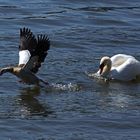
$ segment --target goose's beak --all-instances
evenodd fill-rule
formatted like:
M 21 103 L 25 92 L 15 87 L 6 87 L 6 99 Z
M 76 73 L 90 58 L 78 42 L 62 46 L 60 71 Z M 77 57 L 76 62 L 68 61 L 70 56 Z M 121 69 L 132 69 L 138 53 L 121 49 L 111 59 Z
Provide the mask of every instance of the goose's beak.
M 4 70 L 2 69 L 0 69 L 0 77 L 4 72 Z
M 1 77 L 2 73 L 0 70 L 0 75 Z

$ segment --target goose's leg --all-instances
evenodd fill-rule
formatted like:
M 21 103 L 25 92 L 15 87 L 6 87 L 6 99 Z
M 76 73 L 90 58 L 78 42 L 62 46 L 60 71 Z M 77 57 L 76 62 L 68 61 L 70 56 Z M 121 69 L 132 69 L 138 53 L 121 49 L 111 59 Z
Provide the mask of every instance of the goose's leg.
M 41 82 L 45 84 L 45 85 L 49 85 L 49 83 L 48 82 L 41 79 L 39 79 L 40 81 Z
M 8 67 L 0 69 L 0 75 L 1 75 L 7 72 L 12 72 L 13 71 L 13 67 Z

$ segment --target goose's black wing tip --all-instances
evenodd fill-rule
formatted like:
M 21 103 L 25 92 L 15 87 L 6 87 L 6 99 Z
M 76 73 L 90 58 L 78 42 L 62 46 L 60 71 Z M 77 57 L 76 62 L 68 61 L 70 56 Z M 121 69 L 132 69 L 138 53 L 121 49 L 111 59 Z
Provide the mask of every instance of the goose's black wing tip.
M 45 50 L 43 51 L 48 51 L 50 48 L 50 40 L 48 36 L 49 35 L 45 35 L 39 34 L 41 35 L 37 35 L 37 38 L 38 48 Z
M 30 36 L 32 35 L 31 29 L 30 29 L 26 27 L 22 27 L 24 28 L 20 28 L 20 37 L 27 35 L 31 35 Z
M 37 43 L 36 39 L 31 30 L 31 29 L 24 27 L 22 28 L 20 28 L 20 38 L 19 49 L 20 51 L 25 50 L 29 50 L 32 55 L 33 50 L 36 48 L 37 44 Z

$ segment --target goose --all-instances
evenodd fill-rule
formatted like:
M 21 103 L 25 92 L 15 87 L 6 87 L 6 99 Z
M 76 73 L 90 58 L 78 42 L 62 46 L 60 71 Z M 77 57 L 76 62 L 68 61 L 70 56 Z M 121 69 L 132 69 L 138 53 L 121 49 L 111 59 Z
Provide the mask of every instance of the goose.
M 98 69 L 97 74 L 102 77 L 106 78 L 110 80 L 128 81 L 137 80 L 139 79 L 140 81 L 140 62 L 134 57 L 130 55 L 122 54 L 117 54 L 111 57 L 111 58 L 107 56 L 102 57 L 100 61 L 99 71 Z
M 48 53 L 48 51 L 50 48 L 50 43 L 49 39 L 47 35 L 43 35 L 41 34 L 36 37 L 35 37 L 30 29 L 25 27 L 20 29 L 20 33 L 19 48 L 19 61 L 18 65 L 14 66 L 10 66 L 6 67 L 0 69 L 0 75 L 4 75 L 3 74 L 8 72 L 13 74 L 19 78 L 20 78 L 22 82 L 31 85 L 29 84 L 39 85 L 41 81 L 42 82 L 45 84 L 48 84 L 48 82 L 44 81 L 35 75 L 38 71 L 41 66 L 41 63 L 43 63 Z

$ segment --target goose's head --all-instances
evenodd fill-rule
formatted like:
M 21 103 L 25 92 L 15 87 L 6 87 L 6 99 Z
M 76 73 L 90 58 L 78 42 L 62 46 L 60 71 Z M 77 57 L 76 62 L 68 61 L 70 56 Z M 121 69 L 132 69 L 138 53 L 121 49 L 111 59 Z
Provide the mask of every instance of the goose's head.
M 108 76 L 109 73 L 111 69 L 112 64 L 111 59 L 107 56 L 105 56 L 101 58 L 99 69 L 99 74 L 104 77 Z

